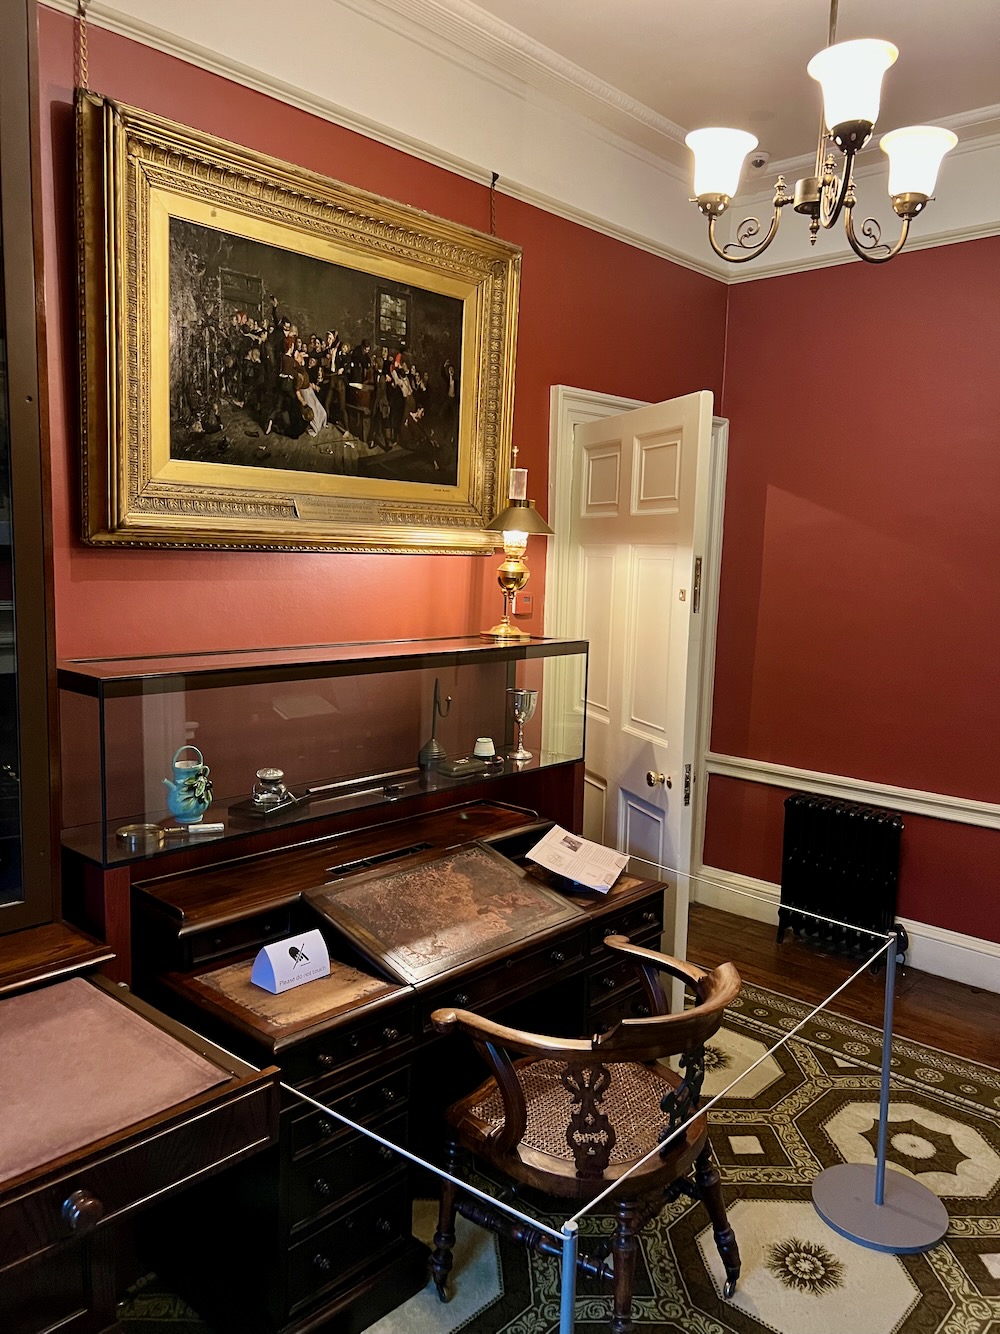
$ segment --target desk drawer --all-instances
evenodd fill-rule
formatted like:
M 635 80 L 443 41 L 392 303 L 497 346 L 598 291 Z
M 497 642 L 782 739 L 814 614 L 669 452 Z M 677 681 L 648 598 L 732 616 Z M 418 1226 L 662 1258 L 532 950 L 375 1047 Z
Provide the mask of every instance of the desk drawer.
M 516 998 L 519 992 L 529 989 L 537 991 L 549 986 L 561 976 L 577 971 L 585 960 L 586 942 L 585 931 L 581 928 L 575 932 L 532 952 L 511 957 L 485 973 L 457 979 L 446 988 L 441 988 L 423 1004 L 423 1020 L 425 1030 L 430 1028 L 430 1015 L 435 1009 L 453 1006 L 482 1013 L 496 1009 L 502 1003 Z
M 272 911 L 206 931 L 181 941 L 188 946 L 190 965 L 196 965 L 235 951 L 258 945 L 262 946 L 273 940 L 279 940 L 291 932 L 291 909 L 287 906 Z
M 399 1246 L 410 1236 L 411 1226 L 410 1194 L 402 1173 L 392 1188 L 365 1202 L 331 1222 L 314 1234 L 292 1247 L 288 1253 L 288 1292 L 290 1313 L 294 1312 L 329 1288 L 347 1286 L 353 1272 L 363 1265 L 369 1265 Z
M 365 1124 L 375 1116 L 406 1105 L 409 1095 L 410 1072 L 408 1066 L 391 1072 L 379 1079 L 343 1094 L 331 1094 L 325 1098 L 318 1092 L 314 1095 L 318 1100 L 327 1102 L 331 1108 L 361 1124 Z M 298 1116 L 291 1122 L 290 1137 L 291 1156 L 296 1159 L 306 1152 L 333 1142 L 339 1137 L 352 1133 L 348 1127 L 322 1111 L 314 1110 L 304 1115 Z
M 641 989 L 634 988 L 623 994 L 618 996 L 612 1001 L 590 1011 L 589 1024 L 591 1033 L 596 1035 L 606 1033 L 622 1021 L 627 1019 L 648 1017 L 650 1008 Z
M 288 1173 L 288 1207 L 289 1227 L 295 1233 L 318 1216 L 341 1204 L 347 1198 L 365 1186 L 376 1186 L 384 1178 L 398 1171 L 404 1160 L 391 1150 L 356 1132 L 349 1132 L 334 1148 L 296 1163 Z M 375 1123 L 372 1128 L 392 1143 L 407 1145 L 408 1115 L 404 1112 Z
M 126 1147 L 113 1149 L 0 1205 L 0 1269 L 14 1263 L 87 1230 L 88 1222 L 101 1228 L 180 1184 L 216 1170 L 273 1141 L 277 1089 L 273 1083 L 261 1083 L 206 1109 L 197 1109 L 177 1124 L 154 1128 L 146 1137 Z M 75 1231 L 72 1225 L 72 1202 L 82 1203 L 82 1216 Z
M 321 1036 L 290 1049 L 287 1055 L 282 1054 L 283 1074 L 287 1082 L 294 1085 L 307 1084 L 375 1054 L 384 1054 L 387 1060 L 405 1053 L 414 1041 L 414 1009 L 409 1005 L 399 1005 L 383 1011 L 381 1017 L 365 1023 L 331 1029 Z
M 593 973 L 588 980 L 588 1009 L 592 1011 L 610 1003 L 627 992 L 639 989 L 641 984 L 634 963 L 620 955 L 615 956 L 608 953 L 613 960 Z M 649 1015 L 649 1009 L 644 994 L 640 992 L 639 998 L 646 1007 L 645 1013 Z
M 591 955 L 603 949 L 604 937 L 611 935 L 623 935 L 637 943 L 645 943 L 656 949 L 659 943 L 651 944 L 650 937 L 657 937 L 663 930 L 663 895 L 661 890 L 656 895 L 611 914 L 590 926 L 589 947 Z

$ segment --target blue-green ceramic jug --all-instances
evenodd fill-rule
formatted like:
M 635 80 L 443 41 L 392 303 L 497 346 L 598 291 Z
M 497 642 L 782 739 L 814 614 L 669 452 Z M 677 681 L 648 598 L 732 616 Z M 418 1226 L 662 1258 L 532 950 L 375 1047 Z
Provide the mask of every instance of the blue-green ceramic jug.
M 162 780 L 168 791 L 167 803 L 170 813 L 181 823 L 197 823 L 202 819 L 212 800 L 212 784 L 209 767 L 205 764 L 201 752 L 194 746 L 186 745 L 178 749 L 172 760 L 173 778 Z M 183 758 L 185 752 L 190 752 L 189 757 Z

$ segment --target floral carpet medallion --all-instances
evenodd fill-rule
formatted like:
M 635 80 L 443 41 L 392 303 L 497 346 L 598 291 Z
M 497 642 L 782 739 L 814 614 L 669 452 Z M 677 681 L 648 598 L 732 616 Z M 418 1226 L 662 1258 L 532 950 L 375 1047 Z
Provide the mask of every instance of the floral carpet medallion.
M 704 1210 L 681 1197 L 643 1234 L 634 1308 L 637 1330 L 652 1334 L 1000 1334 L 1000 1072 L 900 1038 L 894 1042 L 887 1148 L 889 1169 L 910 1174 L 942 1198 L 950 1218 L 946 1239 L 925 1254 L 894 1256 L 855 1245 L 826 1226 L 811 1204 L 810 1184 L 820 1170 L 843 1161 L 873 1163 L 878 1132 L 880 1032 L 828 1013 L 819 1016 L 777 1052 L 767 1055 L 775 1040 L 802 1020 L 807 1008 L 775 993 L 746 985 L 706 1054 L 706 1099 L 760 1062 L 711 1113 L 712 1137 L 743 1262 L 737 1293 L 728 1302 L 722 1295 L 724 1276 Z M 371 1328 L 370 1334 L 550 1334 L 559 1327 L 559 1263 L 527 1256 L 518 1247 L 479 1245 L 470 1237 L 468 1266 L 455 1265 L 453 1301 L 443 1306 L 429 1288 Z M 611 1299 L 595 1283 L 579 1283 L 575 1328 L 590 1334 L 608 1326 Z M 121 1312 L 125 1334 L 145 1334 L 140 1294 Z M 607 1230 L 608 1220 L 590 1217 L 581 1224 L 581 1249 L 586 1249 L 586 1235 Z M 203 1324 L 182 1325 L 175 1310 L 165 1320 L 172 1334 L 203 1332 Z M 433 1231 L 433 1210 L 424 1206 L 416 1220 L 419 1232 Z

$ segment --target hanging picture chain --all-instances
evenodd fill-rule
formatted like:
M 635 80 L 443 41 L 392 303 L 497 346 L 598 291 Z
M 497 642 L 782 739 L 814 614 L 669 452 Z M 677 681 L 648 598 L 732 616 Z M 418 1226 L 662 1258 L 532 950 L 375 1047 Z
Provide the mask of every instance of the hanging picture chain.
M 88 42 L 87 8 L 90 0 L 77 0 L 76 25 L 76 85 L 84 91 L 89 91 Z

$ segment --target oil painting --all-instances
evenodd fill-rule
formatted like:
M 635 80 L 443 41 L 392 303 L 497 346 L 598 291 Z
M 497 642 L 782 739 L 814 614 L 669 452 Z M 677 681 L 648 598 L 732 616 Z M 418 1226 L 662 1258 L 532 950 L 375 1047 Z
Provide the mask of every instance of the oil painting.
M 94 544 L 326 550 L 486 552 L 494 546 L 484 527 L 500 505 L 509 457 L 520 252 L 505 242 L 87 93 L 78 98 L 81 181 L 80 237 L 84 540 Z

